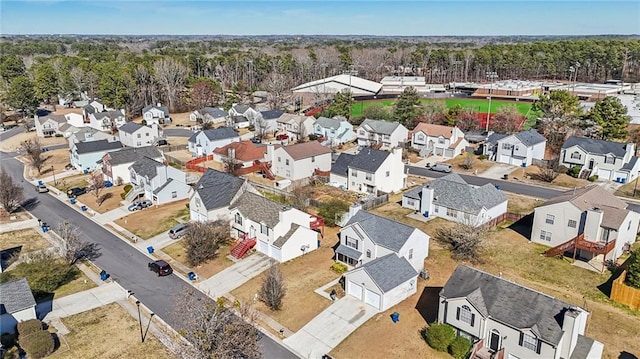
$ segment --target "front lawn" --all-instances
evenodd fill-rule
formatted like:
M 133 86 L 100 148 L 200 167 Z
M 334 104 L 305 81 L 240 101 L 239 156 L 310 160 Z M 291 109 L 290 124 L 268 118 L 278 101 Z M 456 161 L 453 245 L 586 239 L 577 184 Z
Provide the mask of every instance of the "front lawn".
M 113 186 L 108 188 L 103 188 L 101 191 L 100 196 L 107 196 L 106 200 L 100 205 L 98 205 L 96 197 L 93 193 L 86 193 L 78 197 L 78 201 L 84 205 L 98 213 L 105 213 L 109 211 L 117 208 L 121 206 L 122 199 L 120 195 L 123 191 L 123 186 Z
M 59 175 L 65 172 L 65 167 L 70 163 L 69 150 L 66 148 L 63 148 L 54 150 L 41 153 L 45 161 L 40 174 L 34 168 L 33 172 L 35 179 L 39 179 L 47 177 Z
M 167 231 L 179 223 L 175 219 L 180 216 L 189 200 L 184 200 L 162 205 L 157 207 L 153 206 L 139 211 L 135 211 L 124 217 L 117 219 L 115 223 L 124 228 L 138 237 L 144 239 L 148 239 Z
M 10 232 L 0 233 L 0 249 L 8 249 L 22 246 L 20 253 L 22 254 L 50 247 L 50 244 L 40 233 L 33 229 L 25 229 Z
M 98 286 L 81 271 L 79 271 L 76 277 L 72 280 L 62 285 L 54 291 L 54 299 L 58 299 L 62 297 L 84 291 Z
M 470 174 L 473 173 L 481 174 L 482 173 L 496 164 L 494 162 L 487 160 L 483 160 L 479 159 L 477 155 L 471 155 L 472 157 L 471 168 L 467 169 L 463 168 L 463 164 L 467 161 L 467 153 L 464 153 L 444 162 L 450 164 L 454 168 L 455 172 L 461 172 Z
M 192 269 L 197 274 L 199 278 L 206 279 L 218 273 L 234 263 L 227 257 L 230 253 L 232 245 L 228 244 L 219 248 L 218 255 L 214 258 Z M 180 240 L 170 245 L 162 248 L 161 251 L 168 255 L 174 260 L 182 264 L 187 267 L 191 267 L 188 263 L 186 257 L 186 252 L 183 245 L 183 241 Z

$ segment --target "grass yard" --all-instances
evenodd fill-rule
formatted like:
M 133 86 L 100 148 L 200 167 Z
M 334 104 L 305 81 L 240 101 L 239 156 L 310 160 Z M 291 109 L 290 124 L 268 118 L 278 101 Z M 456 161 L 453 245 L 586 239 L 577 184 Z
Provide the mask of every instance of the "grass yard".
M 528 214 L 533 212 L 534 208 L 544 203 L 544 201 L 531 197 L 513 194 L 509 193 L 505 193 L 508 199 L 508 204 L 507 211 L 513 213 L 524 214 Z
M 58 175 L 65 172 L 65 167 L 70 163 L 69 152 L 67 148 L 63 148 L 45 152 L 41 155 L 45 160 L 44 164 L 42 168 L 40 175 L 37 170 L 33 169 L 32 173 L 36 179 L 40 179 L 54 175 Z
M 183 200 L 155 207 L 154 206 L 138 211 L 132 213 L 115 221 L 115 223 L 124 228 L 138 237 L 144 239 L 148 239 L 168 230 L 179 223 L 174 219 L 181 216 L 183 210 L 188 202 L 188 200 Z
M 22 254 L 47 248 L 51 245 L 40 233 L 33 229 L 25 229 L 16 231 L 1 233 L 0 236 L 0 249 L 7 249 L 22 246 L 20 253 Z
M 523 174 L 523 168 L 516 169 L 509 174 L 510 178 L 516 179 L 527 183 L 548 185 L 548 183 L 536 179 L 536 176 L 539 172 L 539 167 L 531 165 L 525 168 Z M 572 177 L 566 174 L 562 173 L 557 176 L 551 183 L 551 184 L 562 187 L 570 188 L 579 187 L 583 187 L 593 183 L 592 182 Z
M 634 192 L 636 192 L 636 197 L 640 196 L 640 191 L 636 190 L 637 188 L 637 183 L 640 179 L 637 179 L 633 181 L 625 184 L 616 190 L 615 195 L 617 196 L 621 196 L 630 198 L 634 198 Z
M 138 321 L 132 317 L 116 302 L 99 308 L 62 319 L 62 321 L 71 332 L 61 337 L 60 346 L 53 354 L 48 357 L 53 359 L 74 358 L 173 358 L 170 352 L 152 335 L 148 335 L 144 343 L 140 343 L 139 325 Z M 148 320 L 143 317 L 143 323 Z
M 77 174 L 79 175 L 74 175 L 57 180 L 57 184 L 48 183 L 64 193 L 69 189 L 76 187 L 85 187 L 89 185 L 87 181 L 88 175 L 82 174 Z
M 272 311 L 260 301 L 253 305 L 254 308 L 264 313 L 294 332 L 302 328 L 305 324 L 331 304 L 330 300 L 314 293 L 314 290 L 339 277 L 339 274 L 331 270 L 330 266 L 334 263 L 332 246 L 336 243 L 337 228 L 328 228 L 325 233 L 325 239 L 321 247 L 303 256 L 281 264 L 281 269 L 286 282 L 287 290 L 283 302 L 282 310 Z M 264 276 L 258 276 L 230 293 L 241 301 L 251 302 L 255 294 L 259 292 Z
M 449 160 L 444 162 L 445 163 L 452 165 L 456 172 L 471 173 L 476 173 L 480 174 L 487 170 L 495 165 L 495 162 L 490 161 L 486 160 L 480 160 L 477 155 L 472 155 L 473 159 L 471 169 L 466 169 L 462 168 L 463 162 L 464 164 L 468 155 L 469 154 L 465 153 Z
M 117 208 L 121 206 L 122 199 L 120 195 L 123 191 L 123 186 L 115 186 L 108 188 L 103 188 L 100 196 L 108 195 L 109 197 L 100 205 L 98 205 L 96 198 L 93 193 L 87 193 L 82 195 L 78 197 L 78 201 L 85 205 L 96 212 L 101 213 L 105 213 L 109 211 Z
M 217 257 L 199 266 L 192 269 L 198 276 L 200 278 L 206 279 L 218 273 L 234 263 L 226 257 L 230 254 L 231 244 L 220 247 Z M 183 245 L 183 241 L 180 240 L 172 244 L 161 249 L 161 251 L 170 256 L 174 260 L 181 263 L 185 266 L 190 267 L 187 261 L 186 252 Z
M 5 208 L 0 208 L 0 224 L 10 223 L 24 221 L 32 218 L 27 212 L 22 209 L 19 209 L 15 212 L 11 213 L 7 213 L 4 209 Z
M 36 136 L 35 132 L 22 132 L 4 140 L 0 144 L 0 150 L 7 152 L 10 152 L 18 150 L 22 142 L 32 139 L 37 139 L 40 143 L 42 147 L 53 146 L 51 145 L 68 144 L 67 140 L 63 137 L 53 137 L 41 138 Z M 69 158 L 68 151 L 67 152 L 67 158 Z
M 58 299 L 62 297 L 84 291 L 98 286 L 81 271 L 77 271 L 80 273 L 74 279 L 67 283 L 62 285 L 54 291 L 54 298 Z

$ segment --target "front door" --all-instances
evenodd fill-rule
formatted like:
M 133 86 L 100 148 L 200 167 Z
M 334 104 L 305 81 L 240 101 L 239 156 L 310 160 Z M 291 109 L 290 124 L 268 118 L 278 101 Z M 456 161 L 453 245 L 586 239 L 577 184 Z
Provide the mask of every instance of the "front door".
M 253 225 L 252 227 L 251 225 L 249 233 L 249 238 L 255 238 L 256 236 L 256 231 Z
M 591 170 L 593 169 L 594 165 L 594 161 L 592 158 L 589 162 L 588 169 Z
M 499 347 L 499 343 L 500 337 L 499 333 L 493 332 L 491 332 L 490 345 L 490 350 L 494 352 L 497 352 Z

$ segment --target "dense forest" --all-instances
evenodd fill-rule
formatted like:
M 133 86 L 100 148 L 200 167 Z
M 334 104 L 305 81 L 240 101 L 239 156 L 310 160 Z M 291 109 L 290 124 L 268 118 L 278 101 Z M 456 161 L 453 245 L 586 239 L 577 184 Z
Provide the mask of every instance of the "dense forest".
M 427 83 L 445 83 L 453 81 L 487 81 L 485 72 L 496 71 L 500 79 L 534 79 L 567 80 L 570 76 L 577 81 L 600 82 L 610 79 L 619 79 L 628 82 L 640 82 L 640 41 L 636 38 L 588 38 L 524 41 L 517 40 L 484 42 L 477 39 L 469 40 L 427 42 L 408 39 L 350 39 L 332 38 L 310 39 L 248 38 L 232 37 L 225 39 L 120 38 L 59 36 L 44 38 L 16 37 L 0 39 L 0 72 L 3 103 L 16 107 L 16 101 L 7 98 L 33 86 L 34 96 L 41 101 L 53 101 L 58 94 L 70 95 L 82 91 L 101 98 L 110 106 L 126 108 L 128 113 L 137 114 L 146 104 L 158 102 L 166 103 L 172 111 L 188 110 L 203 105 L 215 105 L 242 99 L 229 94 L 241 96 L 251 90 L 260 89 L 275 93 L 280 100 L 271 101 L 273 107 L 281 106 L 286 96 L 278 95 L 301 83 L 349 71 L 378 82 L 383 76 L 406 73 L 426 77 Z

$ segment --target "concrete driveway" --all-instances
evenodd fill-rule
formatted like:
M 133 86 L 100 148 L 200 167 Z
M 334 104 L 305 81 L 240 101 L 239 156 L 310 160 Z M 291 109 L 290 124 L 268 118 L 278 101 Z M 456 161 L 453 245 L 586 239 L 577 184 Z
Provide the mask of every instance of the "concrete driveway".
M 360 326 L 379 312 L 377 309 L 360 301 L 350 296 L 345 296 L 334 303 L 328 308 L 319 314 L 293 335 L 283 341 L 286 344 L 304 358 L 314 359 L 323 357 L 321 356 L 327 354 Z
M 501 163 L 495 163 L 492 167 L 486 170 L 482 173 L 478 175 L 485 178 L 498 179 L 502 179 L 504 174 L 509 174 L 519 167 Z
M 272 259 L 260 253 L 256 252 L 247 258 L 243 259 L 206 280 L 195 285 L 213 298 L 217 298 L 225 294 L 230 292 L 263 272 L 270 267 Z

